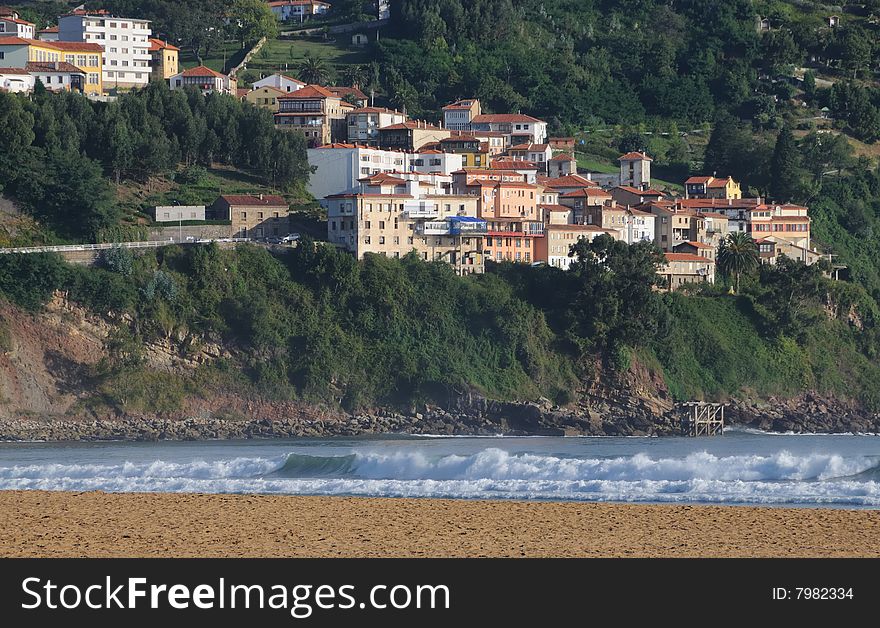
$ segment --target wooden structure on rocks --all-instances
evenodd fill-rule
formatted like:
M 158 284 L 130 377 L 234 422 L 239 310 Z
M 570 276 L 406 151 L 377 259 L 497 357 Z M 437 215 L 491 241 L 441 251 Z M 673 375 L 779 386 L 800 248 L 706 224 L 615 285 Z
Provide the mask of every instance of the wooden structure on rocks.
M 681 425 L 682 434 L 693 437 L 722 435 L 724 430 L 724 404 L 701 402 L 689 402 L 682 405 L 684 410 L 682 414 Z

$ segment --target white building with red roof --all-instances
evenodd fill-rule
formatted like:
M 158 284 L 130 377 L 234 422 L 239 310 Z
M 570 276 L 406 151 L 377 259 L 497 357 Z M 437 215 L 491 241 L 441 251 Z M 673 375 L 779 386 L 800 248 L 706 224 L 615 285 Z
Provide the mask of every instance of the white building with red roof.
M 303 21 L 312 17 L 326 14 L 332 9 L 332 4 L 328 2 L 324 2 L 320 0 L 273 0 L 267 4 L 279 21 Z
M 348 142 L 367 143 L 378 143 L 379 137 L 379 128 L 386 127 L 405 122 L 407 118 L 405 114 L 396 110 L 379 107 L 363 107 L 349 110 L 346 115 L 347 138 Z
M 279 72 L 265 77 L 253 83 L 252 87 L 254 90 L 265 87 L 270 87 L 281 90 L 286 93 L 294 92 L 306 86 L 304 82 Z
M 12 36 L 27 39 L 34 39 L 35 33 L 35 24 L 19 18 L 18 12 L 4 11 L 5 15 L 0 15 L 0 37 L 5 36 Z
M 651 176 L 651 166 L 652 158 L 643 152 L 633 151 L 620 156 L 618 159 L 620 170 L 619 185 L 642 189 L 646 189 L 650 188 Z
M 481 115 L 481 105 L 479 99 L 462 99 L 444 106 L 442 110 L 444 118 L 444 126 L 449 129 L 455 131 L 470 131 L 472 126 L 472 120 L 476 117 Z
M 195 87 L 206 95 L 214 92 L 236 96 L 236 81 L 228 76 L 204 66 L 198 66 L 183 71 L 171 77 L 169 81 L 171 90 L 183 89 L 187 87 Z
M 528 115 L 518 114 L 483 114 L 475 116 L 471 122 L 472 131 L 485 131 L 504 134 L 507 147 L 525 143 L 542 144 L 547 141 L 547 124 L 543 121 Z

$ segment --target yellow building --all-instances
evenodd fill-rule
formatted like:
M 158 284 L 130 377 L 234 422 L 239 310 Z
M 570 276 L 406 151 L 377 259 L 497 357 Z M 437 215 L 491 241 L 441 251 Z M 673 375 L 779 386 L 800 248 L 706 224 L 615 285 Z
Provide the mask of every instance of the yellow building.
M 84 72 L 86 76 L 82 89 L 83 94 L 103 95 L 102 71 L 103 67 L 103 48 L 98 43 L 84 42 L 73 42 L 30 40 L 22 40 L 28 42 L 28 61 L 40 63 L 63 62 L 69 63 Z
M 439 141 L 440 145 L 443 152 L 463 155 L 463 167 L 480 168 L 484 169 L 489 168 L 490 161 L 489 148 L 479 139 L 466 134 L 457 134 Z
M 149 38 L 149 50 L 151 58 L 150 64 L 151 68 L 151 80 L 166 80 L 179 73 L 179 48 L 157 38 Z
M 249 91 L 245 96 L 246 101 L 256 106 L 267 109 L 273 112 L 279 111 L 278 97 L 285 95 L 287 92 L 271 86 L 264 86 Z
M 737 200 L 742 198 L 741 185 L 730 176 L 723 178 L 712 176 L 698 176 L 689 178 L 685 183 L 686 193 L 686 198 L 691 199 L 709 199 L 713 198 L 731 200 Z

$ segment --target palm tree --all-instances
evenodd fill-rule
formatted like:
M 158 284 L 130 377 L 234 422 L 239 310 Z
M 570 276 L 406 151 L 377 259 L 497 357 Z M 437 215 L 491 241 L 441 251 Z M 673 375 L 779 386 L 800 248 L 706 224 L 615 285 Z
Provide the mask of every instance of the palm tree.
M 718 263 L 719 269 L 726 277 L 733 275 L 735 292 L 739 292 L 741 274 L 753 271 L 759 265 L 759 257 L 758 248 L 754 240 L 747 232 L 733 232 L 722 240 L 718 253 Z
M 364 66 L 356 64 L 346 67 L 342 72 L 342 78 L 346 85 L 356 88 L 360 88 L 364 85 L 366 77 L 366 70 Z
M 329 75 L 329 70 L 324 59 L 319 56 L 310 54 L 306 56 L 299 69 L 299 78 L 303 81 L 309 84 L 323 84 L 327 79 Z

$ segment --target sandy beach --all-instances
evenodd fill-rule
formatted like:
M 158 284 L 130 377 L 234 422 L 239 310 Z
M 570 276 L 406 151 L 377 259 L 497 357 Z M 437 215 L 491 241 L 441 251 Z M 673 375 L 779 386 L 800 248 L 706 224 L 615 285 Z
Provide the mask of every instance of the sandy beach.
M 320 497 L 170 494 L 128 494 L 0 491 L 0 556 L 9 557 L 880 557 L 880 515 L 875 511 L 733 507 L 601 504 Z

